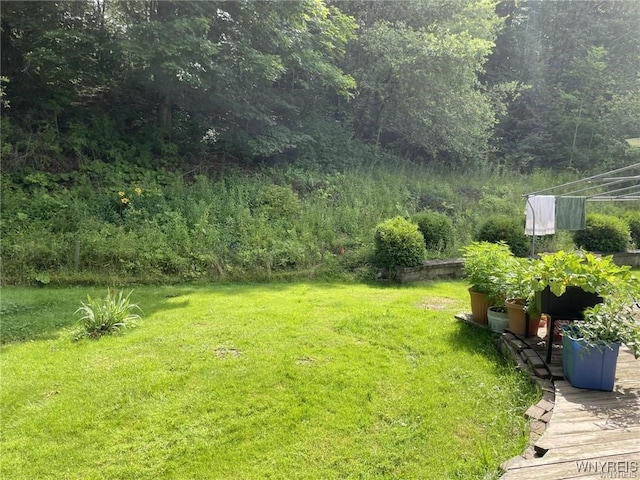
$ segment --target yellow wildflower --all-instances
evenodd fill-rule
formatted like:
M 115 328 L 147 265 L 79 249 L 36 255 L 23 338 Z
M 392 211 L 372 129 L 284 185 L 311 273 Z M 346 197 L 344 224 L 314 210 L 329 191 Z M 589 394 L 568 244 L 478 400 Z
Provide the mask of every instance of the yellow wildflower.
M 127 204 L 129 201 L 129 199 L 125 197 L 123 197 L 122 199 L 121 197 L 121 201 L 123 204 Z
M 134 190 L 135 192 L 138 196 L 142 195 L 142 189 L 140 187 L 136 187 Z
M 125 196 L 125 192 L 123 191 L 119 191 L 118 193 L 119 197 L 123 197 Z

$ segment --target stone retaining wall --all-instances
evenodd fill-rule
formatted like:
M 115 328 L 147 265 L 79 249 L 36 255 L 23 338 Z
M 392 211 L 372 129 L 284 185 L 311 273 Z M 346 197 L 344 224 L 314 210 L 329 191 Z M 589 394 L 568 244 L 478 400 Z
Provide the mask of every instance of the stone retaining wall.
M 428 261 L 421 265 L 415 267 L 405 268 L 397 268 L 395 272 L 395 277 L 401 283 L 406 283 L 424 280 L 463 278 L 464 272 L 464 264 L 462 259 L 452 259 Z M 618 265 L 628 265 L 635 268 L 640 267 L 640 250 L 633 250 L 627 252 L 617 253 L 613 254 L 613 261 Z
M 461 278 L 463 277 L 463 259 L 450 259 L 448 260 L 439 260 L 429 261 L 419 266 L 407 268 L 398 268 L 396 271 L 397 278 L 402 283 L 406 283 L 415 281 L 426 280 Z

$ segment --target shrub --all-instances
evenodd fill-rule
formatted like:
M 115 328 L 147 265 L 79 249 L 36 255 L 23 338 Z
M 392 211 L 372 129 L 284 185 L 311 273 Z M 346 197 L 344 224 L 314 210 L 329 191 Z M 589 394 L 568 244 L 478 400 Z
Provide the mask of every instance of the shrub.
M 135 311 L 141 311 L 138 305 L 130 303 L 131 292 L 125 296 L 121 290 L 116 296 L 115 290 L 109 289 L 105 298 L 101 300 L 94 299 L 88 295 L 87 302 L 81 302 L 81 306 L 76 310 L 76 314 L 80 313 L 79 329 L 75 336 L 76 339 L 85 337 L 98 338 L 103 335 L 116 333 L 125 328 L 132 328 L 140 317 Z
M 374 241 L 375 246 L 374 259 L 376 266 L 387 268 L 391 268 L 395 266 L 406 267 L 416 266 L 422 263 L 426 255 L 424 239 L 419 230 L 417 225 L 402 217 L 399 216 L 394 218 L 384 221 L 377 225 L 375 232 Z
M 419 230 L 423 236 L 426 249 L 441 252 L 448 247 L 452 246 L 454 233 L 452 221 L 448 216 L 442 213 L 430 211 L 425 211 L 417 214 L 413 217 L 413 222 L 417 224 Z
M 636 248 L 640 249 L 640 212 L 634 212 L 626 214 L 625 218 L 628 224 L 632 242 L 634 243 Z
M 624 252 L 628 247 L 630 239 L 629 226 L 625 221 L 617 217 L 601 214 L 588 214 L 586 220 L 586 228 L 575 232 L 573 238 L 576 245 L 587 250 L 597 252 Z
M 524 225 L 522 220 L 508 216 L 497 216 L 487 219 L 480 229 L 475 240 L 494 243 L 503 242 L 507 244 L 515 256 L 520 257 L 526 257 L 530 250 L 530 240 L 524 233 Z
M 291 188 L 287 186 L 269 185 L 261 190 L 256 201 L 256 205 L 257 209 L 266 215 L 269 219 L 273 220 L 287 218 L 292 218 L 300 212 L 300 207 L 299 198 Z

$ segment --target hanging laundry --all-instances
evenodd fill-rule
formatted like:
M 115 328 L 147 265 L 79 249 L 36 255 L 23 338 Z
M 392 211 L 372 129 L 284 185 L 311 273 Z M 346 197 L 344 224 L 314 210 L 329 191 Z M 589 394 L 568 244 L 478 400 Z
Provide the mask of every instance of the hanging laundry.
M 586 225 L 586 197 L 568 196 L 569 197 L 559 196 L 556 199 L 556 230 L 568 230 L 572 231 L 585 229 Z
M 556 197 L 552 195 L 535 195 L 527 197 L 526 209 L 525 210 L 526 219 L 525 234 L 538 236 L 551 235 L 555 233 L 555 221 L 556 212 L 555 205 Z

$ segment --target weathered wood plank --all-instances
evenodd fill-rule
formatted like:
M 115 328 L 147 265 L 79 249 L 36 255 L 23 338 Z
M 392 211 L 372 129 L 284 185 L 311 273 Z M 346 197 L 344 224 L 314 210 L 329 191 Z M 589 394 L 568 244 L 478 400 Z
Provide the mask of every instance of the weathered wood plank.
M 507 472 L 501 478 L 505 480 L 534 479 L 556 480 L 586 478 L 640 478 L 640 361 L 633 358 L 628 349 L 621 349 L 618 363 L 616 384 L 612 393 L 574 388 L 566 381 L 555 381 L 555 404 L 552 417 L 545 432 L 535 443 L 536 450 L 547 452 L 543 457 L 513 461 L 509 463 Z
M 628 454 L 621 455 L 601 456 L 591 456 L 579 459 L 569 459 L 552 464 L 542 465 L 531 465 L 513 468 L 501 477 L 501 480 L 514 480 L 525 479 L 529 480 L 533 479 L 538 480 L 563 480 L 587 478 L 592 480 L 596 478 L 634 478 L 628 475 L 625 477 L 620 475 L 616 476 L 605 477 L 602 473 L 615 473 L 613 472 L 603 472 L 603 470 L 625 469 L 630 470 L 635 466 L 631 463 L 635 460 L 629 458 Z M 640 476 L 640 472 L 636 471 L 636 476 Z
M 609 410 L 613 411 L 620 410 L 629 410 L 631 414 L 636 415 L 635 410 L 639 408 L 638 402 L 639 398 L 634 395 L 616 398 L 610 397 L 603 397 L 599 399 L 583 400 L 579 401 L 563 398 L 561 402 L 557 402 L 557 405 L 554 409 L 554 413 L 570 413 L 582 411 L 591 412 L 597 412 L 605 410 Z
M 554 422 L 553 419 L 548 426 L 545 435 L 563 435 L 572 433 L 576 433 L 599 432 L 620 429 L 623 428 L 614 423 L 608 423 L 605 421 L 587 421 L 585 420 L 577 422 Z
M 637 400 L 629 399 L 622 400 L 616 399 L 604 399 L 600 401 L 585 403 L 576 403 L 565 405 L 553 410 L 556 418 L 578 416 L 586 414 L 599 414 L 606 413 L 610 415 L 614 415 L 618 412 L 624 412 L 626 415 L 636 419 L 640 419 L 640 406 L 637 405 Z
M 636 457 L 640 456 L 640 438 L 636 435 L 626 439 L 622 439 L 618 438 L 613 440 L 604 438 L 598 445 L 597 450 L 597 455 L 616 455 L 629 454 L 630 458 L 634 456 Z M 582 458 L 585 451 L 585 445 L 580 445 L 570 444 L 549 451 L 541 460 L 545 460 L 540 464 L 553 463 L 559 459 L 565 460 L 568 458 Z
M 566 410 L 562 412 L 555 413 L 552 417 L 552 421 L 563 422 L 575 422 L 581 419 L 608 420 L 612 423 L 618 424 L 622 426 L 628 426 L 640 424 L 640 415 L 632 410 L 634 407 L 630 405 L 625 406 L 615 405 L 608 406 L 603 404 L 600 408 L 592 408 L 584 410 L 577 409 L 575 410 Z
M 548 455 L 553 449 L 562 447 L 568 445 L 585 445 L 594 444 L 599 445 L 603 440 L 608 441 L 635 439 L 640 443 L 640 425 L 624 429 L 620 429 L 589 432 L 569 433 L 562 435 L 542 435 L 535 444 L 536 447 L 545 450 L 549 450 Z

